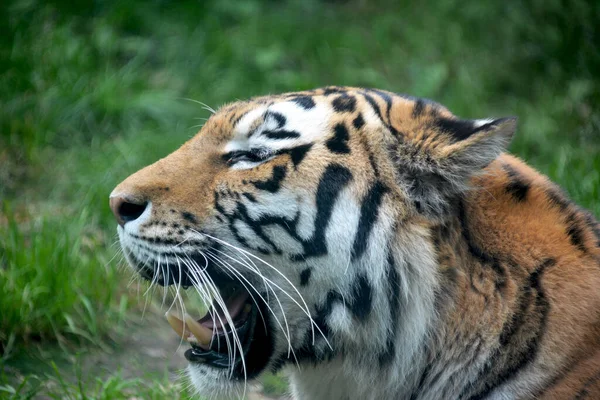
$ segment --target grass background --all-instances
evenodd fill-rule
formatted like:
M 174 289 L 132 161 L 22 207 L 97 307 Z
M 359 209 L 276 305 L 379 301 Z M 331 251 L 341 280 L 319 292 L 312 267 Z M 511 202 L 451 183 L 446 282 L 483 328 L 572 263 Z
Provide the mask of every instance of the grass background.
M 119 270 L 115 246 L 115 225 L 106 201 L 112 188 L 130 173 L 172 151 L 198 130 L 207 114 L 193 99 L 214 106 L 255 95 L 333 85 L 369 86 L 435 99 L 462 117 L 519 116 L 519 129 L 510 150 L 558 182 L 580 204 L 600 216 L 600 32 L 600 3 L 593 0 L 517 0 L 509 2 L 462 2 L 455 0 L 424 0 L 420 2 L 348 0 L 288 0 L 125 1 L 9 0 L 0 4 L 0 398 L 29 398 L 40 396 L 59 398 L 177 398 L 183 386 L 168 376 L 132 377 L 110 370 L 101 378 L 88 375 L 77 353 L 116 346 L 147 300 L 126 286 L 131 274 Z M 281 381 L 271 377 L 264 386 L 281 391 Z

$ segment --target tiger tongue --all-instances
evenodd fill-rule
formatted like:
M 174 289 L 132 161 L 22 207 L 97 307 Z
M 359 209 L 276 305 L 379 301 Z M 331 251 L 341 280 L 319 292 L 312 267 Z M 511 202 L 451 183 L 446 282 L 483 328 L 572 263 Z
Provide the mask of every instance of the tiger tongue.
M 212 312 L 207 313 L 203 318 L 198 321 L 199 323 L 208 328 L 221 328 L 229 323 L 229 322 L 223 312 L 222 308 L 217 304 L 213 304 L 212 308 Z M 248 292 L 242 292 L 235 296 L 233 296 L 227 300 L 225 304 L 231 321 L 235 321 L 240 314 L 244 305 L 250 296 Z

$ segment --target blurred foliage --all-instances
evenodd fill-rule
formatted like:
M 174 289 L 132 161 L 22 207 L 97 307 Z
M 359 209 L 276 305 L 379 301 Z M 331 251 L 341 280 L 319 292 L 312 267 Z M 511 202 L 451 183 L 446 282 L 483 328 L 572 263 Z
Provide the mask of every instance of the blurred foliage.
M 61 371 L 55 363 L 51 362 L 51 371 L 45 374 L 24 376 L 20 379 L 18 384 L 13 384 L 6 376 L 7 372 L 0 366 L 0 398 L 8 400 L 17 400 L 37 398 L 63 400 L 131 400 L 135 399 L 154 400 L 170 399 L 175 400 L 189 400 L 193 398 L 201 400 L 190 391 L 188 387 L 179 382 L 173 382 L 166 376 L 162 377 L 126 378 L 121 371 L 115 371 L 110 377 L 86 377 L 80 366 L 76 366 L 70 375 L 66 375 L 65 371 Z
M 59 225 L 52 219 L 42 220 L 35 223 L 16 220 L 8 203 L 4 203 L 4 212 L 9 217 L 8 226 L 0 229 L 3 239 L 0 245 L 0 308 L 0 350 L 8 356 L 10 344 L 17 338 L 39 341 L 59 339 L 64 341 L 64 334 L 95 344 L 100 344 L 102 334 L 108 326 L 115 325 L 122 316 L 127 305 L 125 296 L 119 300 L 121 304 L 115 303 L 116 289 L 120 286 L 116 270 L 110 265 L 103 248 L 98 256 L 97 246 L 104 242 L 102 236 L 105 232 L 94 228 L 94 217 L 84 210 L 65 228 L 64 224 Z M 114 304 L 120 312 L 114 313 L 108 308 Z M 98 285 L 99 280 L 106 284 Z M 78 268 L 82 264 L 86 268 Z
M 564 187 L 576 201 L 600 216 L 600 29 L 600 2 L 593 0 L 516 0 L 509 2 L 461 2 L 457 0 L 424 0 L 420 2 L 349 0 L 244 0 L 121 1 L 5 0 L 0 5 L 0 291 L 0 353 L 8 354 L 34 342 L 71 341 L 101 344 L 100 338 L 114 331 L 129 305 L 122 297 L 129 275 L 114 271 L 114 225 L 106 200 L 114 185 L 137 169 L 169 153 L 194 134 L 209 114 L 196 100 L 216 108 L 223 103 L 252 96 L 331 85 L 346 85 L 376 87 L 437 100 L 462 117 L 519 116 L 519 128 L 511 150 Z M 264 384 L 278 392 L 279 383 L 275 377 Z M 77 384 L 64 390 L 75 399 Z M 0 384 L 0 391 L 16 390 L 14 386 Z

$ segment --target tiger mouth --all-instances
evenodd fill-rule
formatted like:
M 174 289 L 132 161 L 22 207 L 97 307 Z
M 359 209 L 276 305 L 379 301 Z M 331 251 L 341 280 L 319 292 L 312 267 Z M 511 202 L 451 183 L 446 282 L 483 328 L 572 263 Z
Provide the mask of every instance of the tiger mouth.
M 274 348 L 267 306 L 261 294 L 250 290 L 238 280 L 224 273 L 210 262 L 204 269 L 207 278 L 218 292 L 205 315 L 199 318 L 188 314 L 183 315 L 170 311 L 166 315 L 167 321 L 175 332 L 191 346 L 183 355 L 190 363 L 201 364 L 220 369 L 230 369 L 232 379 L 249 379 L 259 374 L 267 365 L 272 355 Z M 164 286 L 178 285 L 185 290 L 191 290 L 197 280 L 194 275 L 184 270 L 178 275 L 177 271 L 172 271 L 165 277 L 157 279 L 139 270 L 142 276 Z
M 198 363 L 206 363 L 218 368 L 229 368 L 233 365 L 242 362 L 242 357 L 246 356 L 253 339 L 256 322 L 257 308 L 252 302 L 250 293 L 234 285 L 227 285 L 227 287 L 220 290 L 222 298 L 227 299 L 220 303 L 215 299 L 205 315 L 198 320 L 189 315 L 180 316 L 172 312 L 167 313 L 167 320 L 175 332 L 190 344 L 191 348 L 185 352 L 185 356 L 188 361 Z

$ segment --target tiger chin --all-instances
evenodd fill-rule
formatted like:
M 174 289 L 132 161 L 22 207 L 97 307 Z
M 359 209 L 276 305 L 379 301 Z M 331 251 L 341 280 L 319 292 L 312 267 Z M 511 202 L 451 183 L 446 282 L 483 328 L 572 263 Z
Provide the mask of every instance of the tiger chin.
M 211 398 L 240 398 L 248 382 L 267 371 L 287 370 L 295 399 L 529 399 L 600 398 L 600 226 L 591 214 L 574 205 L 555 184 L 505 151 L 516 128 L 516 118 L 467 120 L 458 118 L 438 103 L 380 90 L 330 86 L 316 90 L 255 98 L 226 105 L 212 115 L 198 134 L 173 153 L 127 178 L 113 190 L 109 201 L 117 220 L 120 242 L 129 264 L 152 283 L 195 292 L 207 303 L 207 315 L 169 313 L 167 317 L 175 331 L 188 342 L 189 377 L 199 394 Z

